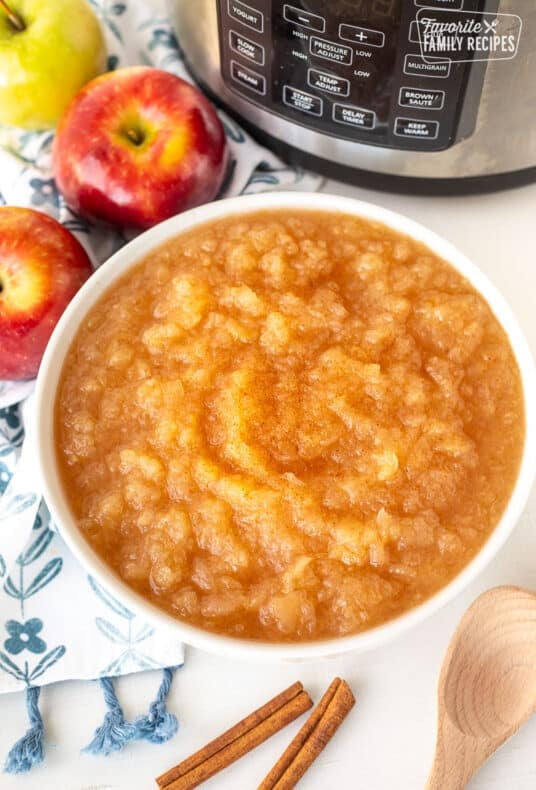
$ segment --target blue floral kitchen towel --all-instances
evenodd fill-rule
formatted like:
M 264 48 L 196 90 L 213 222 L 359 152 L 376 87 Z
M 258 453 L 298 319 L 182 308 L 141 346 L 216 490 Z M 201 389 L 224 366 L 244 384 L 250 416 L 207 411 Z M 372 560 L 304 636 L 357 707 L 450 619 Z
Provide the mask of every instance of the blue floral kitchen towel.
M 0 382 L 0 693 L 26 689 L 31 729 L 10 755 L 6 768 L 12 771 L 26 770 L 41 759 L 43 726 L 37 705 L 40 686 L 61 680 L 101 678 L 109 713 L 89 749 L 106 754 L 137 736 L 160 742 L 176 731 L 176 720 L 165 711 L 164 702 L 171 678 L 167 669 L 149 715 L 133 723 L 125 722 L 109 678 L 126 673 L 179 666 L 183 661 L 183 647 L 171 632 L 144 623 L 79 567 L 58 535 L 36 485 L 33 469 L 32 437 L 28 433 L 31 421 L 26 419 L 32 408 L 32 383 Z M 36 208 L 53 215 L 77 236 L 97 266 L 129 239 L 124 233 L 97 228 L 72 212 L 57 193 L 50 169 L 52 133 L 23 133 L 0 128 L 0 202 Z M 155 17 L 145 0 L 90 0 L 101 20 L 106 33 L 110 69 L 139 63 L 165 68 L 189 80 L 179 46 L 167 18 Z M 221 113 L 232 153 L 232 166 L 224 194 L 251 193 L 266 189 L 317 189 L 321 183 L 317 177 L 285 166 L 269 152 L 255 144 L 233 121 Z

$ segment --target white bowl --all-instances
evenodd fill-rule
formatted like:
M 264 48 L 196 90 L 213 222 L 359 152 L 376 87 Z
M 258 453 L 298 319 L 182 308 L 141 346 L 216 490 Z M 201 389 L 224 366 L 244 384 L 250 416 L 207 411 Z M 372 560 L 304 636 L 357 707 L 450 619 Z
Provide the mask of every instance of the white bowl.
M 65 311 L 54 332 L 42 361 L 37 384 L 36 403 L 37 456 L 45 499 L 67 545 L 85 568 L 127 606 L 157 624 L 174 629 L 177 637 L 189 644 L 221 655 L 263 660 L 288 659 L 307 659 L 353 651 L 362 652 L 387 642 L 435 612 L 470 583 L 490 561 L 511 533 L 523 510 L 536 472 L 536 373 L 529 347 L 512 312 L 500 294 L 479 269 L 454 247 L 436 234 L 410 219 L 377 206 L 348 198 L 316 193 L 273 192 L 218 201 L 192 210 L 168 220 L 137 237 L 109 259 L 82 288 Z M 212 633 L 178 620 L 135 592 L 95 553 L 78 528 L 64 495 L 58 472 L 53 433 L 56 392 L 65 357 L 83 318 L 111 285 L 152 250 L 178 234 L 211 220 L 258 211 L 263 209 L 311 209 L 345 213 L 375 220 L 424 243 L 436 254 L 452 264 L 482 294 L 507 333 L 521 372 L 525 400 L 526 430 L 524 450 L 518 478 L 507 507 L 500 521 L 476 556 L 452 581 L 421 605 L 379 626 L 355 635 L 306 643 L 274 644 L 235 638 Z

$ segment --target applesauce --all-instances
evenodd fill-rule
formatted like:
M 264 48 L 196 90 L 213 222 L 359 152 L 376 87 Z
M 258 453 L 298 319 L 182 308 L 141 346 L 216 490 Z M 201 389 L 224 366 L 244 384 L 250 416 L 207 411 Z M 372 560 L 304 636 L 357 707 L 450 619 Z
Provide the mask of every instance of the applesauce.
M 56 403 L 55 441 L 64 490 L 82 533 L 101 557 L 135 590 L 179 618 L 212 631 L 265 641 L 303 641 L 351 634 L 388 620 L 423 601 L 453 578 L 479 550 L 500 518 L 516 480 L 524 442 L 524 405 L 519 369 L 505 333 L 485 301 L 455 269 L 421 244 L 381 224 L 343 214 L 302 210 L 263 212 L 216 221 L 178 236 L 147 256 L 113 286 L 88 313 L 66 357 Z

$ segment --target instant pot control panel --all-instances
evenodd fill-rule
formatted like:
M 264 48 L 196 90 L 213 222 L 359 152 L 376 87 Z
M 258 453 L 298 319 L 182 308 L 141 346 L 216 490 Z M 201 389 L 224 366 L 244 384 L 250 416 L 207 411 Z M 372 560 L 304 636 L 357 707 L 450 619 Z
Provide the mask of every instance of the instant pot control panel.
M 222 74 L 225 84 L 243 98 L 293 122 L 320 132 L 353 141 L 392 148 L 425 151 L 443 150 L 471 134 L 474 128 L 484 73 L 482 63 L 454 62 L 445 57 L 431 61 L 421 56 L 417 14 L 422 7 L 448 8 L 454 19 L 482 7 L 481 0 L 273 0 L 218 0 Z M 466 92 L 471 75 L 471 91 Z M 459 121 L 464 108 L 463 126 Z

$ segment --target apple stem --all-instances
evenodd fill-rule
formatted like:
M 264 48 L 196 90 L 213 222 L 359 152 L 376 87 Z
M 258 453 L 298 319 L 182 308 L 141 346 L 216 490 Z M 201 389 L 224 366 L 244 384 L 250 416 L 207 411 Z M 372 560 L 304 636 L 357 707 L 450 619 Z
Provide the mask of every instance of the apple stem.
M 143 136 L 136 130 L 131 128 L 126 130 L 126 134 L 129 139 L 136 145 L 140 145 L 143 141 Z
M 5 0 L 0 0 L 0 6 L 5 12 L 10 22 L 15 29 L 20 32 L 24 31 L 26 27 L 24 23 L 20 17 L 14 12 L 10 8 Z

